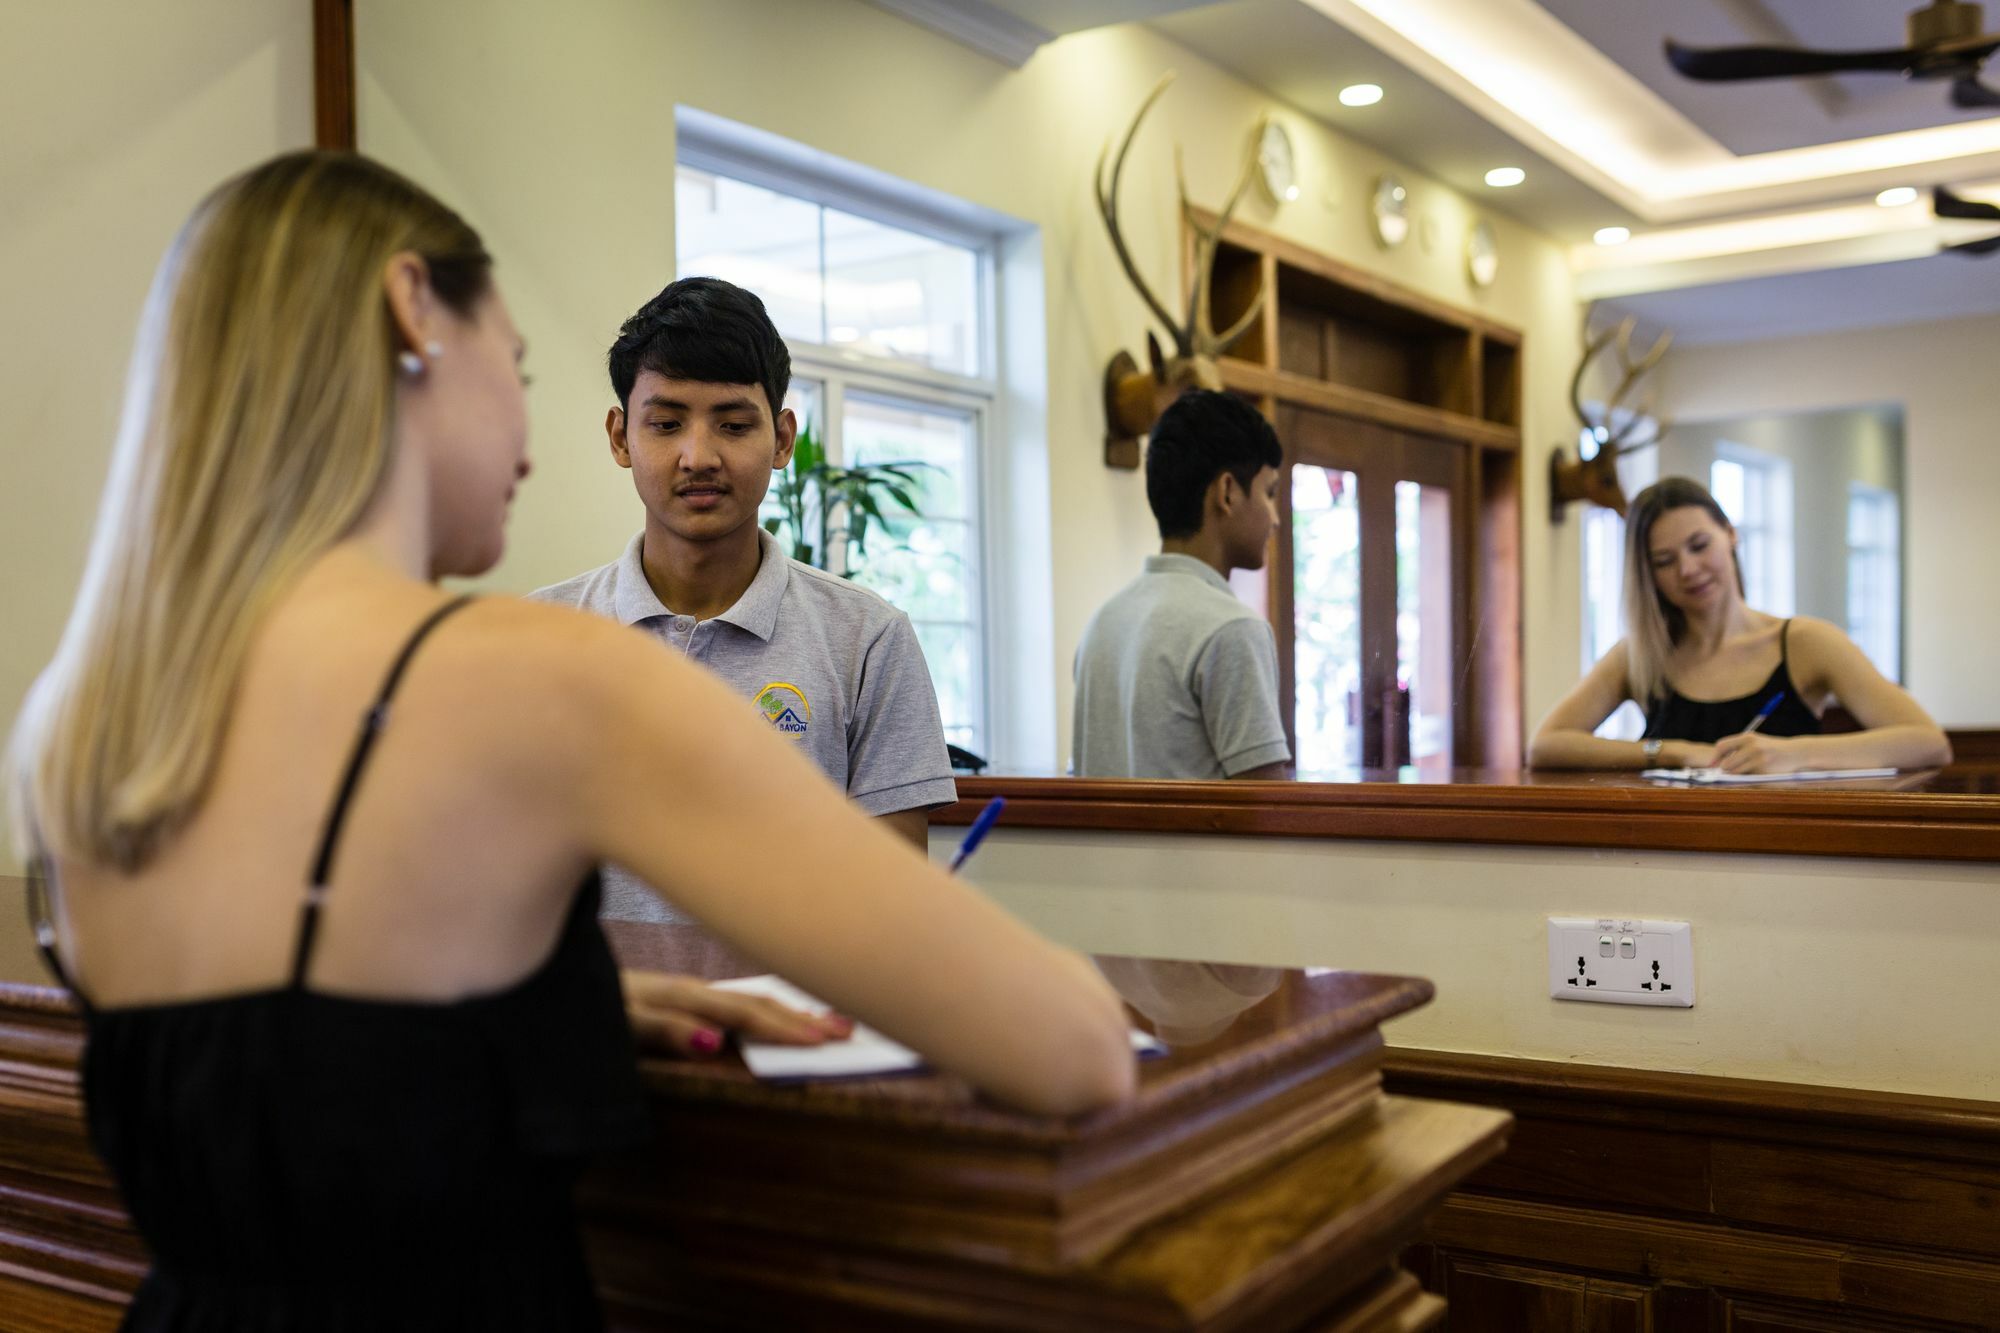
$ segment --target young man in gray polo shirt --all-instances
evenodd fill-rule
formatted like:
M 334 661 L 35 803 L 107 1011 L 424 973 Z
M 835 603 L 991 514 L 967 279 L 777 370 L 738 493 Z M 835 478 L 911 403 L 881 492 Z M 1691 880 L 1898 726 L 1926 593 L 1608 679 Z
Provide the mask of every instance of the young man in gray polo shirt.
M 1074 770 L 1080 777 L 1194 779 L 1285 777 L 1291 758 L 1279 709 L 1276 645 L 1269 624 L 1232 594 L 1226 577 L 1233 568 L 1261 568 L 1274 526 L 1282 452 L 1270 425 L 1251 405 L 1229 394 L 1195 390 L 1175 400 L 1152 430 L 1146 456 L 1147 496 L 1162 535 L 1162 554 L 1148 557 L 1141 575 L 1102 606 L 1086 630 L 1075 661 Z M 1179 1045 L 1210 1040 L 1280 985 L 1284 970 L 1266 967 L 1101 956 L 1096 964 L 1125 998 L 1154 1020 L 1156 1031 Z
M 535 598 L 595 611 L 643 629 L 722 676 L 863 809 L 886 820 L 919 847 L 926 845 L 925 811 L 956 799 L 936 695 L 909 618 L 869 590 L 790 559 L 757 520 L 773 472 L 789 463 L 798 423 L 781 402 L 790 380 L 790 354 L 755 295 L 715 278 L 687 278 L 671 284 L 626 322 L 608 357 L 616 403 L 605 422 L 613 459 L 630 472 L 646 511 L 645 526 L 616 561 L 534 593 Z M 639 881 L 609 866 L 605 874 L 605 915 L 624 920 L 685 921 Z
M 1249 404 L 1230 394 L 1197 390 L 1186 393 L 1167 409 L 1151 433 L 1146 459 L 1147 496 L 1162 535 L 1162 554 L 1148 557 L 1142 574 L 1102 606 L 1086 630 L 1075 661 L 1074 770 L 1081 777 L 1221 779 L 1283 777 L 1291 758 L 1279 709 L 1276 645 L 1268 623 L 1232 594 L 1226 577 L 1233 568 L 1261 568 L 1277 520 L 1276 495 L 1283 455 L 1270 424 Z

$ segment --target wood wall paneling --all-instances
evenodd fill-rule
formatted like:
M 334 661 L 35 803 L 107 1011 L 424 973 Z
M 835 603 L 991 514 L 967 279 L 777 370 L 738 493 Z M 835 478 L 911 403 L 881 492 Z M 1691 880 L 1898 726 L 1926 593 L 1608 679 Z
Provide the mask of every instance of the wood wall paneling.
M 2000 1327 L 2000 1104 L 1419 1051 L 1392 1051 L 1384 1066 L 1387 1087 L 1507 1108 L 1518 1118 L 1507 1155 L 1478 1172 L 1448 1198 L 1408 1260 L 1451 1305 L 1451 1333 L 1501 1328 L 1603 1330 L 1637 1327 L 1667 1333 L 1868 1329 L 1962 1330 Z

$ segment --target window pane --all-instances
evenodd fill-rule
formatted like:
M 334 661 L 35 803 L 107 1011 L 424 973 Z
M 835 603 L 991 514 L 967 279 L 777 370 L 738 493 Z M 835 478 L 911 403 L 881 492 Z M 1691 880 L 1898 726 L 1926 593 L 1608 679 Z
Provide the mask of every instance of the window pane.
M 824 384 L 819 380 L 794 377 L 784 400 L 784 406 L 792 410 L 800 423 L 801 432 L 810 424 L 815 434 L 824 443 Z M 776 535 L 788 554 L 794 554 L 804 538 L 792 531 L 790 516 L 780 500 L 782 475 L 774 472 L 771 485 L 759 509 L 759 523 L 768 527 L 769 520 L 777 519 L 781 525 Z M 804 515 L 808 531 L 816 533 L 817 524 L 816 511 L 808 509 Z
M 1451 532 L 1451 497 L 1449 489 L 1398 480 L 1396 486 L 1397 607 L 1397 693 L 1408 701 L 1408 760 L 1421 770 L 1449 769 L 1452 757 Z
M 825 210 L 826 342 L 862 348 L 934 368 L 972 375 L 981 371 L 978 340 L 978 268 L 974 251 L 829 208 Z
M 975 446 L 977 419 L 970 413 L 936 405 L 855 392 L 848 393 L 842 423 L 847 467 L 903 461 L 918 464 L 914 514 L 886 495 L 877 494 L 884 521 L 867 525 L 864 548 L 847 550 L 848 567 L 856 581 L 875 590 L 912 618 L 926 650 L 949 738 L 978 752 L 984 729 L 984 686 L 981 677 L 981 577 L 976 485 L 978 462 Z
M 988 758 L 983 731 L 983 684 L 980 673 L 979 634 L 973 627 L 917 622 L 915 628 L 937 693 L 946 740 Z
M 813 203 L 682 165 L 676 171 L 676 271 L 679 276 L 716 276 L 748 289 L 760 297 L 781 335 L 813 342 L 825 341 L 819 207 Z
M 1355 473 L 1297 465 L 1292 469 L 1296 765 L 1303 772 L 1360 766 L 1359 692 L 1361 639 L 1358 488 Z

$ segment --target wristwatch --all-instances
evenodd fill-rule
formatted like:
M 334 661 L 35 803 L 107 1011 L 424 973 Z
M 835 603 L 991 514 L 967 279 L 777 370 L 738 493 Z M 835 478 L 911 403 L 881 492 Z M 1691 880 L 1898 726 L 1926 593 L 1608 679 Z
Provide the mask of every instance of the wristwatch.
M 1651 738 L 1642 741 L 1642 750 L 1645 767 L 1652 767 L 1657 765 L 1665 742 L 1659 738 Z

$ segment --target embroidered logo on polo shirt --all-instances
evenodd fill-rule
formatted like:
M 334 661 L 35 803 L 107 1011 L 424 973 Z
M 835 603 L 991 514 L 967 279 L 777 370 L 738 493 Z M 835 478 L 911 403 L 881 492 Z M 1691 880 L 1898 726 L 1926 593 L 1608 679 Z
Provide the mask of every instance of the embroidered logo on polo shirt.
M 778 732 L 795 739 L 804 737 L 808 730 L 811 714 L 810 706 L 802 691 L 790 683 L 774 682 L 763 687 L 756 696 L 756 704 Z

